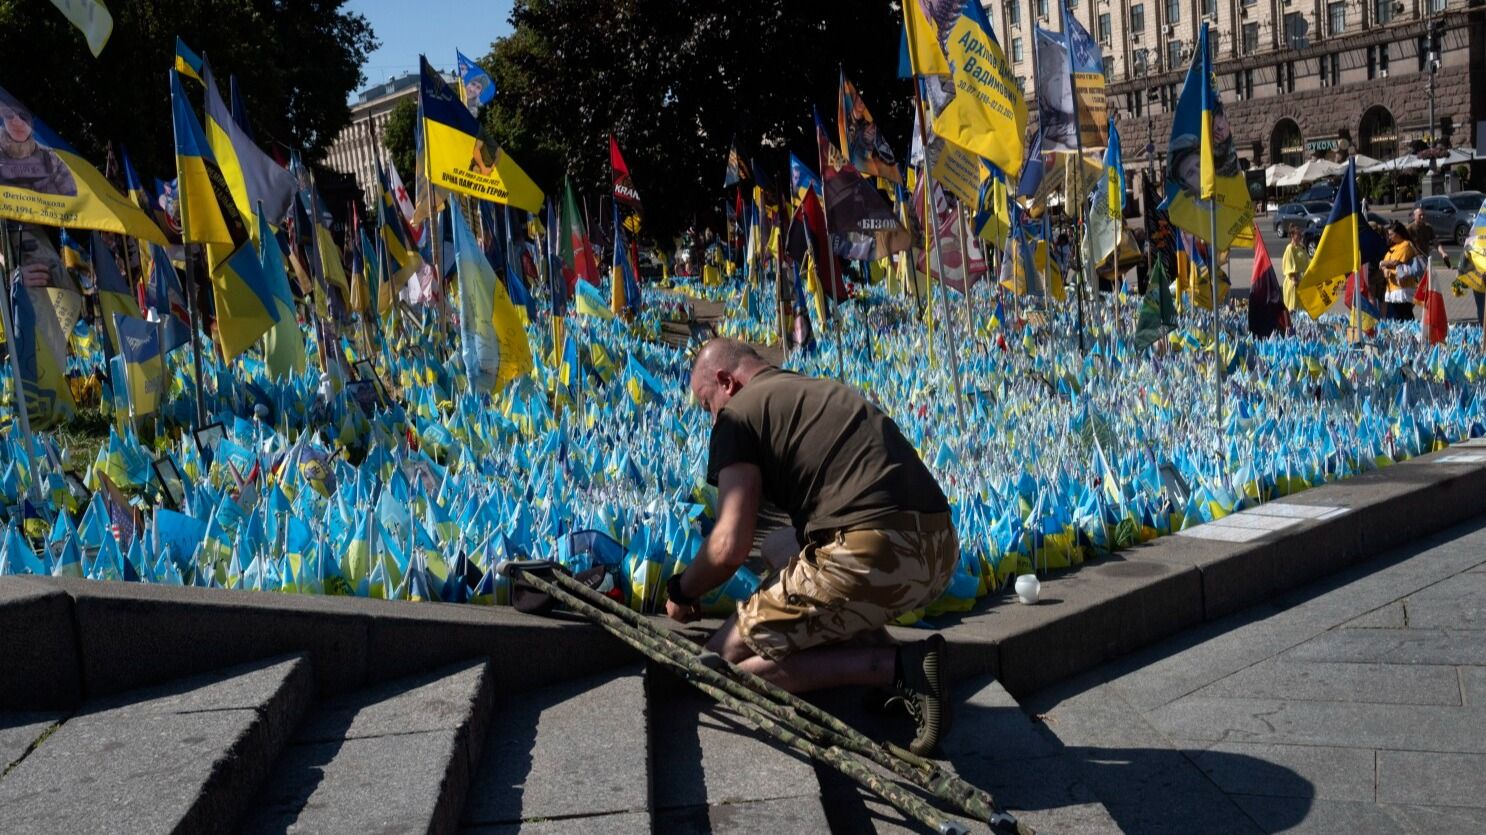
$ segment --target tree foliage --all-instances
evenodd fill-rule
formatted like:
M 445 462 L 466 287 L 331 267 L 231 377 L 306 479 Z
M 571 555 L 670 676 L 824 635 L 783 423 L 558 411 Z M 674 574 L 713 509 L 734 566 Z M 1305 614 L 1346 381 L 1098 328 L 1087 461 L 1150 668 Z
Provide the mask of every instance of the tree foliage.
M 174 177 L 172 126 L 167 71 L 173 63 L 175 37 L 179 34 L 194 51 L 207 57 L 225 98 L 229 75 L 236 75 L 259 145 L 302 149 L 307 159 L 318 159 L 349 120 L 347 96 L 363 82 L 362 65 L 377 43 L 364 16 L 344 10 L 345 0 L 112 0 L 107 4 L 115 22 L 112 37 L 97 60 L 89 52 L 81 37 L 51 3 L 11 0 L 0 4 L 0 82 L 85 155 L 101 162 L 109 141 L 124 143 L 142 176 Z
M 414 135 L 417 112 L 416 96 L 410 96 L 400 99 L 389 114 L 382 131 L 382 141 L 400 175 L 409 189 L 413 189 L 413 181 L 416 149 Z
M 734 134 L 775 180 L 786 176 L 789 149 L 814 165 L 816 150 L 811 110 L 816 104 L 834 137 L 839 72 L 853 79 L 900 156 L 905 156 L 912 122 L 911 85 L 896 78 L 900 17 L 891 4 L 827 0 L 809 3 L 769 0 L 740 3 L 703 3 L 692 0 L 516 0 L 511 19 L 513 34 L 497 42 L 482 62 L 496 80 L 497 97 L 481 116 L 492 135 L 549 192 L 559 187 L 565 173 L 589 197 L 609 194 L 608 134 L 616 134 L 645 204 L 647 233 L 663 240 L 693 224 L 717 224 L 725 198 L 722 187 L 727 148 Z

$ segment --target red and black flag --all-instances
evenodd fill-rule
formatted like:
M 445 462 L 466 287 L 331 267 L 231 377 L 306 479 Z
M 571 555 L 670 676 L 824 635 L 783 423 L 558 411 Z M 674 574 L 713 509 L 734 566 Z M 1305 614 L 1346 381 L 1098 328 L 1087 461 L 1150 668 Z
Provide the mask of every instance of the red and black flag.
M 610 135 L 610 154 L 612 174 L 613 194 L 616 201 L 632 208 L 638 213 L 643 213 L 641 200 L 621 153 L 615 137 Z

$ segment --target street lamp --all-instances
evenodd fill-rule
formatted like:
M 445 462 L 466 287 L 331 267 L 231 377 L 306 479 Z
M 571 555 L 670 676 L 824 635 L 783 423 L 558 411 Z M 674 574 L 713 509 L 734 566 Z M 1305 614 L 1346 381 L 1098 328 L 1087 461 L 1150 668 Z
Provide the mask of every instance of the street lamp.
M 1428 47 L 1426 69 L 1429 75 L 1428 85 L 1429 101 L 1429 129 L 1430 145 L 1429 169 L 1431 176 L 1437 173 L 1437 156 L 1435 152 L 1438 144 L 1436 121 L 1436 90 L 1435 85 L 1437 72 L 1440 66 L 1440 33 L 1438 27 L 1438 19 L 1430 19 L 1427 29 Z

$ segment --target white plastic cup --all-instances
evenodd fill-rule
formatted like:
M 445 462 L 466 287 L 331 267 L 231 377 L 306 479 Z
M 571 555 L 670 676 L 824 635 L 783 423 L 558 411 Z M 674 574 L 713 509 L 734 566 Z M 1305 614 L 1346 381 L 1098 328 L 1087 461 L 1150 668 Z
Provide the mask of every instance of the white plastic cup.
M 1040 595 L 1040 582 L 1035 574 L 1025 574 L 1017 577 L 1014 588 L 1020 602 L 1027 605 L 1033 605 L 1037 603 Z

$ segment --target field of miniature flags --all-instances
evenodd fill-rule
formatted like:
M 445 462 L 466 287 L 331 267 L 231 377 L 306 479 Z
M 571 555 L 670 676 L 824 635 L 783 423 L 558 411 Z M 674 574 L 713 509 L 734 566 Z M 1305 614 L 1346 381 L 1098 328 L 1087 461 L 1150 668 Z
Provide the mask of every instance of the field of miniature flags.
M 703 482 L 710 419 L 688 396 L 689 354 L 661 342 L 662 320 L 689 312 L 676 293 L 724 301 L 718 333 L 765 341 L 775 328 L 767 291 L 682 285 L 669 292 L 646 290 L 646 311 L 635 324 L 572 316 L 558 345 L 545 318 L 529 326 L 537 369 L 494 397 L 470 391 L 456 351 L 423 340 L 390 338 L 372 358 L 379 386 L 322 385 L 319 356 L 302 378 L 271 381 L 253 354 L 205 369 L 210 464 L 195 440 L 189 349 L 174 352 L 159 427 L 114 429 L 94 460 L 83 460 L 51 435 L 35 437 L 30 457 L 13 425 L 5 429 L 0 455 L 0 497 L 9 519 L 0 548 L 0 574 L 38 574 L 300 594 L 328 594 L 488 605 L 505 603 L 507 588 L 492 567 L 507 557 L 553 558 L 578 569 L 603 562 L 631 607 L 656 610 L 667 578 L 694 558 L 711 525 L 716 495 Z M 1090 556 L 1218 518 L 1245 507 L 1486 434 L 1481 396 L 1486 366 L 1475 327 L 1454 328 L 1443 346 L 1421 347 L 1416 327 L 1387 326 L 1364 347 L 1345 344 L 1341 320 L 1304 323 L 1296 336 L 1255 341 L 1243 333 L 1242 312 L 1231 312 L 1219 353 L 1226 365 L 1223 425 L 1215 420 L 1210 321 L 1194 313 L 1154 348 L 1137 353 L 1128 334 L 1094 327 L 1081 354 L 1071 312 L 1008 313 L 980 288 L 975 299 L 977 332 L 967 339 L 959 306 L 930 333 L 912 304 L 874 288 L 840 306 L 832 322 L 816 322 L 819 351 L 789 356 L 787 368 L 843 378 L 888 411 L 912 441 L 950 496 L 963 550 L 955 579 L 939 603 L 909 619 L 968 609 L 1020 573 L 1072 567 Z M 745 569 L 706 602 L 724 612 L 760 582 Z M 96 338 L 80 325 L 71 363 L 82 374 L 102 364 Z M 346 340 L 347 368 L 363 357 Z

